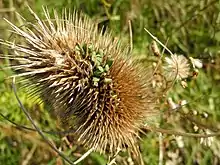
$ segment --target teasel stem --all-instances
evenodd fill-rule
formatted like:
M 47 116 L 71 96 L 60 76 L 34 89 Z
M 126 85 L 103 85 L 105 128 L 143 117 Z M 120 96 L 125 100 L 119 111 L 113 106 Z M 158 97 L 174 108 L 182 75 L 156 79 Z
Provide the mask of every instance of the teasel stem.
M 24 113 L 28 119 L 30 121 L 32 125 L 39 134 L 52 149 L 56 152 L 57 152 L 59 156 L 60 156 L 67 162 L 71 165 L 75 165 L 76 164 L 69 159 L 61 152 L 54 146 L 44 134 L 41 129 L 39 129 L 37 125 L 34 122 L 28 111 L 26 109 L 19 98 L 17 94 L 17 91 L 15 83 L 15 77 L 14 77 L 12 82 L 12 86 L 14 94 L 18 102 L 21 109 Z

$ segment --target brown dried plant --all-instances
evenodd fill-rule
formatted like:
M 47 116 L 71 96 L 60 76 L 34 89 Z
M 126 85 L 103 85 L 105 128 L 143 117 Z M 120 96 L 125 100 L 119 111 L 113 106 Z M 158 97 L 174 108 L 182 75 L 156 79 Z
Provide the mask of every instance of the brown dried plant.
M 63 129 L 71 129 L 75 131 L 71 133 L 77 138 L 79 142 L 85 146 L 101 153 L 109 153 L 113 155 L 117 153 L 119 149 L 126 148 L 130 150 L 141 160 L 137 143 L 138 133 L 145 123 L 146 119 L 151 117 L 157 113 L 155 106 L 158 96 L 151 85 L 152 71 L 148 68 L 139 65 L 138 62 L 131 57 L 129 49 L 117 39 L 113 38 L 109 32 L 98 31 L 98 24 L 84 15 L 75 11 L 72 13 L 65 10 L 60 18 L 54 10 L 54 18 L 50 17 L 48 10 L 44 7 L 45 20 L 40 19 L 29 7 L 30 12 L 35 18 L 36 22 L 26 22 L 24 26 L 19 27 L 6 20 L 10 25 L 14 33 L 20 40 L 10 41 L 1 41 L 1 43 L 7 46 L 14 53 L 4 56 L 12 60 L 12 66 L 10 66 L 17 74 L 12 77 L 22 77 L 25 81 L 24 85 L 29 89 L 29 94 L 40 96 L 46 104 L 52 105 L 52 114 L 56 116 L 61 123 Z

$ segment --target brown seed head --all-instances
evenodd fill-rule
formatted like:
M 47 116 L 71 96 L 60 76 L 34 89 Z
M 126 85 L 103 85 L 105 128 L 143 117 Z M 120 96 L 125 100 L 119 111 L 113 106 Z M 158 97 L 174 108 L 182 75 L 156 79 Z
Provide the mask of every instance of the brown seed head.
M 11 67 L 18 73 L 16 76 L 23 77 L 31 82 L 28 85 L 32 94 L 39 94 L 45 102 L 50 104 L 58 118 L 69 128 L 73 128 L 76 130 L 75 134 L 81 143 L 89 147 L 93 147 L 96 151 L 115 153 L 118 148 L 129 147 L 138 152 L 136 145 L 136 139 L 141 126 L 144 122 L 146 118 L 152 116 L 154 113 L 155 94 L 151 88 L 150 80 L 151 76 L 150 71 L 138 65 L 132 58 L 128 56 L 128 49 L 110 35 L 110 33 L 105 33 L 98 31 L 97 24 L 83 15 L 74 12 L 71 14 L 64 11 L 63 15 L 60 19 L 55 11 L 54 19 L 51 19 L 46 9 L 44 9 L 46 20 L 41 20 L 30 8 L 30 11 L 36 20 L 36 23 L 27 22 L 28 26 L 19 28 L 8 21 L 14 31 L 19 37 L 24 39 L 25 43 L 1 42 L 14 50 L 13 56 L 7 55 L 16 61 L 16 65 Z

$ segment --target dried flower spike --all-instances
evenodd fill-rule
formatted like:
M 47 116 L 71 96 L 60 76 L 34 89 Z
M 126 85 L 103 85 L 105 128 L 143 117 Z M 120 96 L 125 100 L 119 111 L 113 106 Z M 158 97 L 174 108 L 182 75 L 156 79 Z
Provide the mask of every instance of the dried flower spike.
M 5 56 L 13 60 L 15 65 L 10 67 L 17 72 L 17 77 L 22 77 L 27 80 L 25 86 L 28 86 L 32 95 L 40 95 L 45 102 L 51 105 L 54 112 L 65 125 L 65 129 L 72 129 L 76 130 L 74 136 L 78 138 L 81 143 L 86 146 L 100 152 L 116 153 L 118 148 L 128 147 L 138 154 L 139 152 L 136 142 L 140 128 L 147 118 L 155 114 L 155 102 L 156 98 L 151 86 L 151 82 L 149 78 L 151 75 L 150 71 L 140 66 L 128 56 L 129 51 L 126 47 L 122 45 L 108 33 L 99 32 L 97 24 L 83 15 L 76 12 L 71 13 L 63 12 L 61 19 L 55 11 L 54 19 L 51 19 L 48 10 L 44 9 L 46 19 L 42 20 L 30 9 L 31 14 L 35 17 L 36 23 L 25 22 L 26 27 L 19 28 L 12 23 L 6 20 L 10 25 L 20 40 L 14 42 L 6 41 L 1 43 L 7 46 L 14 51 L 13 55 L 7 55 Z M 24 42 L 19 42 L 22 38 Z

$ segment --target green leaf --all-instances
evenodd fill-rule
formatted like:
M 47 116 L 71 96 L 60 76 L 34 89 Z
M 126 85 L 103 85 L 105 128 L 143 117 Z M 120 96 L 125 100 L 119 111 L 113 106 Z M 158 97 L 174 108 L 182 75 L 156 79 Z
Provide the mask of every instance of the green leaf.
M 102 66 L 98 66 L 97 68 L 102 74 L 104 72 L 104 68 Z
M 97 69 L 94 73 L 95 78 L 96 77 L 100 77 L 102 73 L 103 72 L 101 72 L 98 70 Z
M 106 63 L 106 65 L 110 66 L 108 67 L 110 68 L 113 64 L 113 59 L 108 59 Z
M 109 70 L 110 69 L 108 64 L 106 64 L 105 67 L 105 71 L 108 72 Z
M 106 84 L 110 84 L 112 81 L 112 79 L 110 78 L 105 78 L 104 81 Z
M 93 82 L 99 82 L 100 78 L 94 77 L 93 78 Z

